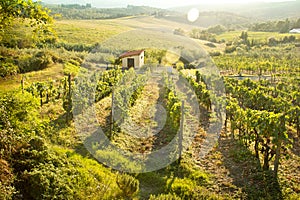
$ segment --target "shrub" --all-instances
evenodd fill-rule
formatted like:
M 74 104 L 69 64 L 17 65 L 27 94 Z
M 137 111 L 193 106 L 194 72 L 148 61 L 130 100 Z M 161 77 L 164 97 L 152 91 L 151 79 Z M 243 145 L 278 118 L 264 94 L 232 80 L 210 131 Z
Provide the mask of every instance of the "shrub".
M 121 175 L 120 174 L 117 178 L 117 183 L 118 187 L 122 190 L 122 196 L 127 198 L 131 198 L 133 197 L 138 193 L 139 189 L 139 181 L 133 177 L 129 175 L 125 174 Z
M 53 63 L 52 57 L 50 53 L 51 52 L 45 51 L 41 51 L 37 53 L 36 53 L 32 59 L 31 62 L 31 67 L 36 70 L 45 69 L 48 65 Z
M 67 75 L 71 74 L 73 76 L 77 76 L 77 75 L 79 72 L 80 68 L 80 64 L 78 62 L 74 61 L 73 62 L 71 61 L 67 62 L 64 65 L 64 70 L 63 70 L 65 75 Z
M 184 69 L 184 64 L 182 62 L 178 62 L 177 64 L 176 62 L 176 69 L 179 71 Z
M 236 46 L 226 46 L 225 51 L 225 53 L 232 53 L 236 50 Z
M 268 45 L 271 46 L 276 46 L 278 43 L 279 42 L 275 39 L 277 38 L 271 37 L 269 38 L 268 39 Z
M 169 186 L 170 183 L 170 192 L 171 192 L 184 199 L 191 199 L 193 191 L 196 185 L 195 184 L 192 180 L 186 178 L 182 179 L 176 178 L 174 179 L 170 179 L 167 181 Z
M 212 56 L 220 56 L 221 54 L 221 52 L 219 51 L 213 51 L 209 53 L 211 57 Z
M 205 45 L 212 48 L 216 48 L 216 45 L 212 43 L 206 43 Z
M 141 166 L 137 163 L 133 161 L 130 160 L 126 157 L 116 150 L 106 149 L 108 150 L 100 150 L 96 151 L 95 157 L 103 163 L 108 166 L 112 166 L 124 171 L 133 171 L 140 170 L 141 168 Z
M 172 183 L 172 184 L 170 187 L 170 191 L 173 195 L 174 194 L 184 200 L 197 200 L 201 199 L 210 200 L 214 200 L 223 199 L 214 193 L 208 191 L 207 189 L 200 186 L 197 186 L 194 181 L 191 180 L 186 178 L 182 179 L 180 179 L 176 178 L 172 180 L 168 180 L 169 184 Z
M 176 35 L 183 35 L 181 36 L 185 35 L 185 31 L 183 29 L 179 28 L 175 29 L 173 33 Z
M 17 74 L 19 70 L 18 66 L 15 65 L 11 63 L 3 63 L 1 64 L 0 65 L 0 76 L 3 77 L 14 75 L 16 75 Z
M 0 108 L 1 112 L 0 119 L 0 127 L 4 129 L 12 128 L 16 131 L 20 131 L 20 134 L 15 136 L 19 136 L 23 133 L 29 132 L 38 125 L 37 114 L 38 101 L 34 98 L 27 92 L 23 94 L 19 92 L 14 92 L 6 94 L 0 97 Z
M 5 160 L 1 159 L 0 160 L 0 167 L 1 165 L 0 172 L 0 199 L 7 200 L 12 199 L 12 195 L 14 191 L 14 189 L 11 185 L 13 181 L 13 176 L 11 168 L 10 168 L 8 163 Z
M 28 176 L 28 180 L 27 191 L 29 194 L 29 198 L 36 199 L 63 199 L 72 199 L 73 193 L 72 188 L 71 182 L 72 184 L 71 178 L 75 175 L 72 169 L 69 170 L 65 168 L 58 168 L 51 164 L 43 164 L 36 168 L 32 171 L 28 173 L 25 172 L 25 176 Z
M 28 72 L 41 70 L 46 68 L 53 63 L 54 63 L 54 60 L 57 61 L 60 59 L 55 55 L 53 55 L 50 51 L 46 50 L 42 50 L 35 53 L 33 52 L 30 53 L 34 53 L 33 56 L 27 54 L 19 57 L 18 62 L 18 63 L 20 70 L 21 73 L 25 73 Z
M 188 177 L 191 179 L 197 182 L 197 184 L 201 185 L 205 185 L 209 184 L 210 180 L 209 182 L 209 178 L 207 174 L 201 171 L 196 170 Z
M 165 177 L 157 172 L 149 172 L 147 173 L 142 173 L 138 175 L 138 178 L 140 182 L 141 187 L 145 188 L 150 187 L 158 193 L 163 193 L 165 190 Z
M 210 33 L 216 34 L 220 34 L 226 32 L 227 30 L 224 26 L 220 25 L 215 25 L 217 26 L 210 27 L 206 30 Z
M 49 156 L 47 160 L 36 165 L 33 169 L 25 171 L 23 173 L 18 179 L 21 193 L 25 199 L 93 199 L 115 199 L 117 195 L 121 193 L 116 183 L 116 177 L 110 170 L 105 168 L 92 159 L 84 158 L 73 151 L 69 151 L 55 146 L 52 150 L 48 150 Z

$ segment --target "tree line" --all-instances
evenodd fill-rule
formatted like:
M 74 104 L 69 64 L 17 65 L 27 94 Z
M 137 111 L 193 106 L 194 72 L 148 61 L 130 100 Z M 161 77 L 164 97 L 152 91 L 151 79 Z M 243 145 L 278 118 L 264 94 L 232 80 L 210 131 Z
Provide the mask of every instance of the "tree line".
M 249 30 L 254 31 L 271 32 L 288 33 L 291 29 L 296 28 L 300 28 L 300 18 L 296 20 L 290 20 L 290 19 L 275 21 L 270 21 L 258 23 L 253 24 L 249 26 Z

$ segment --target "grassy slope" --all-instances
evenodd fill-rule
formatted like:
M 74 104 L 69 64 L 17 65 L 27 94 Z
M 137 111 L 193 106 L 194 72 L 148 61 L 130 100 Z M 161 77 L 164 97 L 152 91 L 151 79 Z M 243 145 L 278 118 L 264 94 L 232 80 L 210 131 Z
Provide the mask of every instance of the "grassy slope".
M 129 27 L 117 23 L 113 20 L 63 20 L 61 21 L 56 21 L 54 29 L 55 30 L 60 41 L 69 43 L 80 44 L 94 44 L 97 42 L 101 42 L 105 40 L 114 35 L 121 33 L 130 29 Z
M 97 42 L 102 42 L 112 37 L 124 32 L 134 29 L 138 28 L 147 29 L 158 29 L 172 31 L 177 28 L 181 28 L 188 31 L 196 27 L 191 25 L 160 19 L 152 17 L 142 16 L 137 17 L 126 17 L 117 19 L 105 20 L 59 20 L 55 22 L 54 30 L 56 31 L 59 41 L 64 42 L 78 44 L 94 44 Z
M 160 29 L 158 28 L 164 29 L 168 29 L 173 30 L 177 28 L 181 28 L 188 31 L 192 30 L 193 28 L 197 28 L 197 26 L 195 25 L 188 24 L 186 19 L 184 22 L 178 22 L 167 20 L 163 18 L 159 18 L 144 16 L 141 16 L 137 17 L 132 17 L 122 18 L 114 20 L 114 22 L 120 23 L 120 24 L 135 28 L 149 28 Z
M 200 12 L 200 15 L 198 19 L 194 22 L 190 22 L 187 20 L 186 13 L 182 14 L 183 15 L 165 16 L 164 18 L 169 20 L 188 24 L 192 25 L 197 26 L 197 28 L 201 27 L 205 27 L 207 28 L 211 26 L 219 25 L 220 24 L 226 26 L 230 25 L 233 26 L 239 26 L 251 22 L 249 18 L 235 14 L 236 13 L 222 12 Z
M 54 29 L 56 32 L 58 38 L 58 42 L 63 42 L 77 44 L 84 44 L 89 45 L 94 44 L 98 41 L 100 43 L 112 36 L 131 29 L 130 28 L 119 24 L 111 20 L 73 20 L 63 20 L 61 21 L 56 21 L 54 25 Z M 63 77 L 63 64 L 54 64 L 43 70 L 35 72 L 31 72 L 23 74 L 25 78 L 25 84 L 29 85 L 34 82 L 41 81 L 46 81 L 50 79 L 57 80 Z M 20 82 L 22 78 L 22 75 L 16 75 L 18 76 L 8 77 L 4 79 L 0 78 L 0 91 L 8 91 L 16 89 L 20 87 Z
M 32 84 L 34 82 L 42 82 L 50 80 L 57 80 L 61 79 L 64 75 L 63 74 L 63 65 L 61 64 L 55 64 L 57 65 L 52 65 L 45 69 L 40 71 L 36 71 L 23 74 L 24 75 L 19 74 L 17 75 L 12 77 L 8 77 L 4 79 L 0 78 L 0 91 L 9 91 L 21 88 L 20 82 L 21 82 L 23 75 L 25 82 L 25 88 L 27 84 L 28 85 Z
M 197 41 L 202 48 L 208 52 L 212 52 L 217 51 L 223 52 L 225 49 L 226 45 L 224 43 L 218 44 L 220 43 L 213 43 L 215 46 L 216 47 L 211 47 L 206 44 L 212 43 L 210 42 L 203 40 L 194 40 Z
M 176 28 L 181 27 L 187 30 L 191 30 L 192 26 L 177 23 L 151 17 L 125 17 L 125 18 L 106 20 L 57 20 L 54 25 L 54 29 L 56 32 L 58 38 L 58 42 L 63 42 L 69 44 L 78 44 L 91 45 L 97 43 L 101 43 L 121 33 L 125 33 L 122 39 L 112 40 L 108 42 L 112 48 L 119 48 L 119 42 L 125 44 L 129 36 L 131 41 L 139 41 L 134 37 L 140 37 L 142 41 L 143 34 L 139 34 L 139 32 L 135 32 L 136 36 L 132 35 L 130 31 L 127 35 L 126 32 L 137 28 L 148 28 L 153 30 L 159 28 L 163 30 L 167 28 L 169 32 Z M 47 69 L 36 72 L 32 72 L 24 74 L 26 78 L 26 85 L 36 81 L 41 81 L 51 79 L 60 79 L 63 75 L 63 66 L 59 64 L 60 65 L 51 65 Z M 8 77 L 4 79 L 0 79 L 0 87 L 1 91 L 6 91 L 13 90 L 20 87 L 21 75 L 19 75 L 12 77 Z M 143 42 L 135 43 L 137 46 L 148 45 L 148 46 L 156 44 L 158 46 L 168 39 L 163 37 L 157 39 L 156 43 L 147 39 L 148 43 Z M 148 36 L 155 39 L 157 35 L 152 32 Z M 165 42 L 167 46 L 170 46 L 174 41 L 169 42 Z M 131 48 L 129 46 L 125 48 Z
M 56 21 L 54 27 L 58 37 L 58 41 L 67 43 L 91 45 L 98 42 L 100 43 L 108 39 L 121 33 L 125 35 L 119 40 L 114 41 L 114 39 L 108 43 L 116 44 L 114 48 L 118 48 L 118 42 L 125 45 L 126 40 L 139 41 L 133 37 L 143 37 L 143 34 L 138 34 L 138 32 L 134 32 L 135 36 L 129 32 L 125 32 L 139 28 L 154 30 L 158 30 L 170 32 L 179 27 L 186 31 L 190 31 L 194 26 L 152 17 L 145 17 L 127 17 L 118 19 L 106 20 L 64 20 Z M 31 72 L 24 75 L 27 77 L 27 83 L 29 84 L 35 81 L 39 81 L 51 79 L 57 79 L 62 77 L 62 65 L 54 65 L 49 68 L 38 72 Z M 135 46 L 162 46 L 159 44 L 164 43 L 168 46 L 177 41 L 172 39 L 171 43 L 167 42 L 168 38 L 164 38 L 163 34 L 154 35 L 151 33 L 146 37 L 152 37 L 158 41 L 151 40 L 147 41 L 142 38 L 139 39 L 143 42 L 135 42 Z M 0 87 L 1 91 L 5 91 L 18 88 L 20 85 L 21 76 L 20 75 L 13 77 L 0 80 Z M 265 41 L 270 37 L 283 38 L 284 36 L 288 36 L 291 34 L 284 34 L 265 32 L 248 32 L 250 39 Z M 219 40 L 224 39 L 228 41 L 240 36 L 241 32 L 239 31 L 233 31 L 216 36 Z M 209 52 L 217 50 L 218 51 L 222 51 L 226 46 L 216 44 L 217 48 L 212 48 L 205 45 L 207 41 L 194 40 L 199 43 L 202 48 Z M 294 35 L 299 39 L 300 35 Z M 157 36 L 162 36 L 161 38 L 157 39 Z M 126 39 L 128 35 L 132 37 Z M 130 44 L 129 46 L 126 48 L 130 48 Z
M 277 39 L 284 38 L 282 37 L 288 36 L 295 35 L 299 40 L 300 36 L 299 34 L 290 34 L 286 33 L 284 34 L 273 32 L 255 32 L 249 31 L 248 34 L 250 40 L 252 39 L 264 42 L 266 42 L 269 37 L 274 37 Z M 240 36 L 242 31 L 230 31 L 232 32 L 228 32 L 218 35 L 217 34 L 217 39 L 220 40 L 225 39 L 223 40 L 230 41 L 231 41 Z

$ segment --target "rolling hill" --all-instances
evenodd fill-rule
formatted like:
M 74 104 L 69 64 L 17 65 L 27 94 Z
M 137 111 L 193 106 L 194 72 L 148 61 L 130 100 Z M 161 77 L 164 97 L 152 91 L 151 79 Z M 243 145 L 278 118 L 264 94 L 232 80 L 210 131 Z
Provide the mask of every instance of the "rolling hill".
M 202 11 L 204 12 L 200 12 L 199 17 L 195 22 L 190 22 L 188 21 L 185 13 L 179 14 L 175 13 L 172 15 L 166 15 L 162 17 L 168 20 L 188 24 L 200 27 L 204 27 L 206 28 L 212 26 L 218 25 L 218 24 L 231 28 L 238 28 L 253 22 L 253 19 L 249 18 L 236 14 L 228 12 L 220 11 Z
M 266 2 L 240 3 L 223 3 L 217 4 L 201 3 L 193 5 L 189 5 L 188 4 L 191 1 L 179 3 L 180 5 L 187 4 L 187 6 L 183 6 L 177 7 L 179 1 L 174 1 L 173 5 L 167 2 L 163 2 L 155 0 L 153 1 L 140 1 L 132 0 L 128 1 L 116 0 L 109 1 L 99 0 L 76 0 L 78 1 L 68 0 L 63 1 L 61 0 L 43 0 L 44 3 L 49 4 L 79 4 L 83 5 L 90 4 L 95 8 L 125 8 L 129 5 L 140 6 L 149 6 L 159 8 L 169 8 L 169 10 L 180 12 L 185 14 L 192 8 L 198 8 L 200 12 L 211 11 L 218 11 L 237 14 L 238 15 L 258 20 L 275 20 L 289 18 L 296 18 L 300 17 L 300 11 L 299 13 L 300 4 L 300 0 L 292 0 L 288 1 L 276 2 Z
M 225 12 L 234 13 L 238 15 L 253 19 L 254 20 L 275 20 L 289 18 L 296 18 L 300 17 L 300 11 L 299 13 L 300 4 L 300 0 L 295 1 L 277 2 L 261 2 L 245 4 L 220 4 L 216 5 L 200 4 L 188 6 L 181 7 L 177 7 L 170 9 L 179 12 L 186 13 L 192 8 L 197 8 L 200 12 L 213 11 L 218 11 Z

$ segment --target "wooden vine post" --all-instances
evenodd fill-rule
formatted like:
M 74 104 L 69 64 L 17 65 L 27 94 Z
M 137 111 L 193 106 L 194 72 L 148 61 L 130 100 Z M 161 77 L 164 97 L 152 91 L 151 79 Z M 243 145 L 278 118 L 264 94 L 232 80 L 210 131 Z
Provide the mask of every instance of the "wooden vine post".
M 184 101 L 182 101 L 181 108 L 181 117 L 180 124 L 179 137 L 179 141 L 178 139 L 179 143 L 179 165 L 181 162 L 181 160 L 183 147 L 182 142 L 183 144 L 183 139 L 184 123 Z
M 68 124 L 70 123 L 71 119 L 71 115 L 72 105 L 71 100 L 72 102 L 71 95 L 72 90 L 71 85 L 72 87 L 71 83 L 72 85 L 71 80 L 71 74 L 68 74 L 68 86 L 67 101 L 67 111 L 66 120 Z
M 114 136 L 113 135 L 113 133 L 114 123 L 113 125 L 114 121 L 113 122 L 114 118 L 114 89 L 112 89 L 112 100 L 110 101 L 112 101 L 111 105 L 111 109 L 110 124 L 110 137 Z
M 22 94 L 24 94 L 24 76 L 22 76 L 21 83 Z
M 285 113 L 284 115 L 279 117 L 279 126 L 277 130 L 277 145 L 275 158 L 274 165 L 274 173 L 276 178 L 278 175 L 278 170 L 280 162 L 281 147 L 283 142 L 282 139 L 283 139 L 283 135 L 286 130 L 285 129 Z

